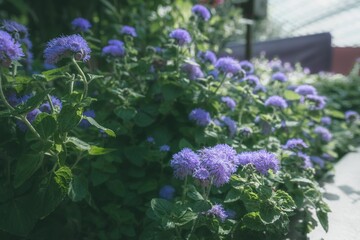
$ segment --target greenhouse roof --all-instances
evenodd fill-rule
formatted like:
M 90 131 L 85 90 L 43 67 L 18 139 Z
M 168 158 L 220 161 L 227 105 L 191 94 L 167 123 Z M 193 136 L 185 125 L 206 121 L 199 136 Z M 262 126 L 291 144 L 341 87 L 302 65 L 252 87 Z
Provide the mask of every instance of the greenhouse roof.
M 292 36 L 298 36 L 324 32 L 330 32 L 333 38 L 333 45 L 341 47 L 350 46 L 360 46 L 360 0 L 286 0 L 269 0 L 268 11 L 269 20 L 282 28 L 282 35 L 287 37 Z

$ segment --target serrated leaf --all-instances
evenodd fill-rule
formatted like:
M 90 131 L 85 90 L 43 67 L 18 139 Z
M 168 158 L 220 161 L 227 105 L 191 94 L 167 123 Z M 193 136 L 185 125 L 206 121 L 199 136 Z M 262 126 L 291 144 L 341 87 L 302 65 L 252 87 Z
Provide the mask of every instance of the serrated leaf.
M 189 185 L 188 184 L 187 189 L 188 187 L 187 196 L 190 198 L 197 201 L 202 200 L 204 200 L 203 196 L 196 190 L 195 186 L 191 185 Z
M 84 118 L 92 125 L 101 130 L 102 130 L 108 135 L 112 137 L 116 137 L 116 136 L 115 132 L 110 129 L 104 127 L 99 124 L 92 118 L 87 116 L 83 116 L 83 118 Z
M 43 153 L 37 153 L 39 154 L 33 153 L 29 153 L 20 157 L 17 163 L 15 172 L 14 183 L 15 188 L 19 187 L 27 180 L 39 169 L 42 164 L 44 155 Z
M 129 121 L 134 118 L 137 113 L 137 110 L 134 108 L 128 108 L 121 106 L 119 107 L 117 107 L 114 111 L 115 115 L 121 118 L 126 121 Z
M 82 151 L 87 151 L 91 149 L 91 145 L 90 145 L 87 143 L 75 137 L 68 137 L 67 140 L 67 142 L 69 142 L 75 145 L 77 149 L 78 149 Z
M 328 214 L 325 212 L 321 211 L 317 211 L 316 213 L 320 223 L 325 231 L 328 232 L 328 227 L 329 229 L 328 222 Z
M 67 105 L 65 106 L 64 106 L 60 112 L 58 119 L 59 127 L 59 131 L 62 132 L 67 132 L 71 130 L 78 125 L 82 117 L 82 111 L 74 107 Z
M 19 108 L 16 108 L 15 110 L 17 114 L 27 113 L 32 110 L 36 108 L 43 102 L 45 98 L 52 90 L 53 89 L 49 89 L 43 92 L 39 93 L 27 100 L 23 105 L 19 105 Z
M 237 201 L 241 199 L 241 191 L 236 189 L 232 188 L 227 194 L 224 201 L 225 203 L 229 203 Z
M 89 148 L 88 152 L 91 156 L 92 155 L 101 155 L 109 153 L 116 150 L 117 149 L 104 148 L 96 146 L 90 146 L 90 150 Z
M 161 219 L 164 216 L 170 215 L 174 207 L 174 204 L 164 199 L 158 199 L 156 198 L 151 200 L 151 208 L 154 212 L 155 216 Z
M 72 178 L 72 172 L 70 168 L 66 166 L 62 166 L 62 167 L 55 171 L 55 175 L 54 177 L 55 181 L 62 189 L 65 193 L 68 190 L 70 182 L 71 182 Z
M 68 195 L 72 201 L 77 202 L 82 200 L 87 196 L 88 192 L 88 181 L 86 177 L 82 175 L 75 175 L 70 183 L 68 191 Z
M 244 215 L 243 220 L 244 225 L 248 228 L 257 231 L 262 231 L 266 229 L 266 228 L 261 219 L 259 212 L 251 212 Z
M 46 139 L 52 135 L 54 134 L 54 133 L 57 129 L 57 125 L 56 121 L 54 117 L 46 113 L 42 113 L 37 116 L 35 121 L 34 123 L 34 127 L 40 135 L 42 138 Z
M 345 118 L 345 114 L 342 112 L 332 109 L 331 110 L 329 109 L 325 109 L 325 114 L 330 116 L 333 117 L 340 119 L 344 119 Z
M 65 76 L 64 73 L 65 72 L 69 72 L 69 65 L 65 65 L 65 66 L 58 68 L 53 69 L 42 72 L 42 74 L 47 81 L 52 81 L 54 80 Z
M 273 198 L 279 208 L 283 211 L 290 212 L 295 210 L 296 209 L 296 205 L 292 197 L 286 192 L 282 190 L 277 190 Z

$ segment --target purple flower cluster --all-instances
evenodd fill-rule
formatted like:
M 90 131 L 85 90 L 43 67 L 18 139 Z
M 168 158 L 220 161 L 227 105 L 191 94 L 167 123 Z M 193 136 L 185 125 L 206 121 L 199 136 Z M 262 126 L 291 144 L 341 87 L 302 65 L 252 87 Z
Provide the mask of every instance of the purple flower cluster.
M 74 55 L 75 59 L 78 60 L 86 61 L 90 59 L 90 54 L 91 50 L 88 45 L 84 38 L 77 34 L 66 36 L 56 38 L 47 43 L 47 46 L 44 53 L 45 62 L 51 64 L 55 64 L 62 59 L 66 57 L 70 57 Z
M 89 30 L 92 26 L 90 22 L 87 19 L 79 17 L 80 18 L 75 18 L 71 23 L 73 29 L 80 32 L 85 32 Z
M 165 144 L 165 145 L 160 146 L 159 150 L 162 152 L 169 152 L 170 150 L 170 146 Z
M 285 99 L 279 96 L 270 96 L 265 102 L 265 106 L 277 107 L 278 108 L 283 109 L 288 107 L 288 105 Z
M 185 72 L 190 80 L 195 80 L 199 78 L 203 78 L 204 76 L 204 75 L 200 67 L 200 66 L 195 63 L 194 64 L 190 63 L 185 63 L 181 68 L 183 72 Z
M 197 55 L 199 59 L 203 62 L 208 62 L 214 65 L 216 62 L 217 58 L 214 52 L 208 50 L 204 52 L 200 51 L 199 51 Z
M 21 45 L 12 38 L 10 34 L 4 31 L 0 30 L 0 65 L 7 67 L 10 66 L 11 62 L 19 60 L 20 58 L 24 56 L 24 54 L 22 50 Z
M 305 84 L 306 85 L 301 85 L 296 88 L 295 91 L 297 93 L 300 95 L 304 96 L 311 95 L 317 95 L 317 90 L 313 86 Z
M 90 110 L 87 110 L 83 112 L 83 116 L 92 117 L 90 118 L 95 118 L 96 115 L 94 110 L 88 109 Z M 82 119 L 79 124 L 79 127 L 84 128 L 89 128 L 91 125 L 87 119 Z
M 28 35 L 28 30 L 25 26 L 14 21 L 8 20 L 3 20 L 2 22 L 3 28 L 5 31 L 13 35 L 16 40 L 27 38 L 29 34 Z
M 197 125 L 205 127 L 206 126 L 210 124 L 211 120 L 210 113 L 206 111 L 205 110 L 200 108 L 196 108 L 191 111 L 189 115 L 189 120 L 194 121 L 195 121 Z
M 230 57 L 221 57 L 223 58 L 219 58 L 216 63 L 215 66 L 220 72 L 224 72 L 225 74 L 229 73 L 233 74 L 237 74 L 242 69 L 239 62 L 235 59 Z
M 321 126 L 317 126 L 314 130 L 314 133 L 318 135 L 324 142 L 328 142 L 331 141 L 332 137 L 332 135 L 330 131 L 326 128 Z
M 331 125 L 331 121 L 332 121 L 330 117 L 326 116 L 325 116 L 321 118 L 321 122 L 322 124 L 327 126 Z
M 232 137 L 236 135 L 237 131 L 237 123 L 231 118 L 226 116 L 222 116 L 224 117 L 221 117 L 222 122 L 226 125 L 229 131 L 230 138 L 231 137 Z
M 219 71 L 216 69 L 214 69 L 208 72 L 208 76 L 212 76 L 215 80 L 217 80 L 219 75 Z
M 36 119 L 36 117 L 42 112 L 38 109 L 33 109 L 33 110 L 27 113 L 26 118 L 30 123 L 33 123 Z M 28 128 L 21 120 L 17 120 L 16 125 L 17 123 L 17 125 L 21 131 L 25 132 Z
M 162 187 L 159 192 L 159 197 L 167 200 L 170 200 L 174 198 L 175 191 L 174 187 L 173 187 L 169 185 L 166 185 Z
M 150 137 L 147 137 L 146 141 L 149 143 L 155 143 L 155 141 L 153 137 L 152 136 L 148 136 Z
M 264 175 L 267 175 L 269 170 L 272 169 L 275 173 L 280 169 L 279 162 L 275 154 L 268 152 L 265 150 L 259 150 L 257 151 L 249 152 L 245 152 L 238 154 L 238 164 L 243 165 L 250 164 L 254 166 L 257 171 Z
M 227 213 L 221 204 L 216 204 L 214 205 L 213 205 L 211 209 L 206 212 L 207 215 L 212 215 L 219 218 L 223 223 L 228 217 L 228 215 Z
M 312 162 L 320 166 L 320 168 L 324 168 L 325 164 L 325 161 L 321 158 L 317 156 L 311 156 L 310 158 Z
M 134 28 L 130 26 L 123 26 L 120 32 L 122 34 L 128 35 L 133 37 L 137 37 L 137 34 L 135 28 Z
M 103 48 L 102 50 L 102 54 L 105 55 L 113 57 L 123 57 L 125 54 L 125 49 L 124 44 L 122 41 L 113 39 L 108 41 L 108 45 Z
M 307 95 L 305 99 L 314 104 L 310 106 L 310 110 L 322 110 L 325 106 L 326 104 L 325 97 L 316 95 Z
M 303 160 L 303 167 L 306 168 L 313 168 L 313 166 L 309 156 L 308 155 L 301 152 L 299 152 L 295 155 L 299 158 Z
M 188 148 L 184 148 L 179 152 L 173 155 L 170 165 L 174 170 L 174 176 L 177 178 L 181 179 L 185 179 L 186 176 L 193 175 L 194 171 L 199 168 L 200 164 L 200 159 L 198 155 L 190 149 Z
M 350 111 L 346 111 L 345 114 L 345 118 L 347 122 L 353 122 L 359 119 L 359 115 L 356 111 L 348 110 Z
M 174 29 L 169 35 L 170 38 L 174 39 L 179 46 L 183 46 L 187 44 L 191 43 L 192 39 L 190 35 L 186 30 L 182 29 Z
M 236 171 L 237 167 L 236 163 L 237 161 L 237 154 L 235 150 L 228 145 L 224 144 L 219 144 L 210 148 L 204 148 L 200 150 L 196 153 L 191 150 L 187 148 L 183 149 L 178 153 L 174 155 L 170 163 L 171 166 L 174 170 L 174 175 L 176 178 L 183 179 L 187 176 L 192 176 L 203 184 L 208 184 L 212 182 L 214 185 L 218 187 L 223 185 L 229 181 L 232 174 Z
M 234 100 L 230 97 L 226 96 L 222 96 L 224 97 L 221 97 L 221 101 L 224 102 L 227 106 L 228 107 L 233 111 L 235 108 L 237 104 L 236 104 L 235 100 Z
M 54 107 L 57 112 L 60 112 L 62 108 L 62 104 L 61 100 L 54 96 L 51 96 L 51 101 Z M 42 112 L 51 113 L 51 107 L 49 102 L 47 101 L 46 103 L 42 104 L 39 108 Z
M 280 72 L 277 72 L 273 74 L 271 79 L 277 81 L 281 82 L 285 82 L 287 81 L 287 77 L 284 73 Z
M 244 61 L 240 61 L 240 65 L 243 70 L 244 70 L 247 75 L 252 74 L 254 71 L 254 67 L 252 63 L 246 60 L 242 60 Z
M 239 132 L 241 136 L 245 137 L 249 137 L 251 136 L 253 132 L 251 128 L 247 127 L 243 127 L 239 129 Z
M 283 147 L 284 149 L 293 150 L 300 150 L 306 148 L 308 148 L 308 146 L 302 139 L 298 138 L 296 139 L 289 139 Z
M 251 75 L 246 77 L 245 76 L 244 81 L 246 81 L 250 86 L 254 87 L 258 87 L 260 85 L 260 81 L 258 77 L 254 75 Z
M 192 12 L 202 19 L 202 20 L 207 21 L 211 18 L 211 16 L 210 12 L 205 6 L 198 4 L 197 4 L 192 7 Z

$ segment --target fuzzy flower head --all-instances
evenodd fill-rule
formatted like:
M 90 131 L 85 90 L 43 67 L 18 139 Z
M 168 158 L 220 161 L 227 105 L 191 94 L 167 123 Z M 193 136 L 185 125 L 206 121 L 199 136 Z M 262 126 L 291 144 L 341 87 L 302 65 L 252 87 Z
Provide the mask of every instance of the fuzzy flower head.
M 155 143 L 155 141 L 153 137 L 152 136 L 148 136 L 150 137 L 147 137 L 146 141 L 149 143 Z
M 355 111 L 354 111 L 348 110 L 350 111 L 346 111 L 345 114 L 345 118 L 347 122 L 353 122 L 359 119 L 359 114 Z
M 289 139 L 283 147 L 284 149 L 293 150 L 300 150 L 306 148 L 308 148 L 308 146 L 302 139 L 298 138 L 294 139 Z
M 258 87 L 260 85 L 260 81 L 258 77 L 253 75 L 249 75 L 251 76 L 248 76 L 244 78 L 245 82 L 252 87 Z
M 286 82 L 287 80 L 287 78 L 285 74 L 281 72 L 277 72 L 273 74 L 271 78 L 272 80 L 282 82 Z
M 321 118 L 321 122 L 322 124 L 327 126 L 331 125 L 331 121 L 332 121 L 330 117 L 326 116 L 325 116 Z
M 199 4 L 197 4 L 192 7 L 192 12 L 200 18 L 205 21 L 208 21 L 211 17 L 210 11 L 204 6 Z
M 84 118 L 80 121 L 79 126 L 82 128 L 89 128 L 91 125 L 88 120 Z M 87 110 L 83 112 L 83 116 L 94 118 L 95 118 L 96 115 L 94 110 L 88 109 L 90 110 Z
M 130 26 L 123 26 L 120 32 L 122 33 L 120 34 L 123 34 L 128 35 L 133 37 L 137 37 L 137 34 L 135 28 Z
M 311 95 L 317 95 L 317 90 L 313 86 L 305 84 L 306 85 L 301 85 L 296 88 L 295 91 L 297 93 L 300 95 L 304 96 Z
M 240 61 L 240 65 L 243 70 L 244 70 L 247 75 L 249 75 L 253 73 L 254 71 L 254 67 L 252 63 L 246 60 L 242 60 L 244 61 Z
M 222 186 L 229 181 L 231 176 L 237 169 L 236 160 L 237 162 L 237 153 L 233 148 L 226 144 L 219 144 L 211 148 L 205 148 L 199 151 L 199 155 L 201 163 L 199 164 L 203 167 L 209 172 L 210 177 L 213 181 L 213 184 L 218 187 Z
M 313 165 L 311 161 L 309 156 L 301 152 L 299 152 L 295 155 L 299 158 L 303 160 L 303 167 L 307 169 L 308 168 L 313 168 Z
M 76 60 L 86 61 L 90 59 L 90 54 L 91 50 L 88 45 L 84 38 L 77 34 L 55 38 L 48 42 L 44 54 L 45 62 L 51 64 L 55 64 L 62 59 L 66 57 L 70 57 L 74 56 Z
M 160 146 L 159 150 L 162 152 L 169 152 L 170 150 L 170 146 L 168 145 L 164 145 Z
M 331 141 L 332 137 L 332 135 L 330 131 L 326 128 L 321 126 L 317 126 L 314 130 L 314 133 L 318 135 L 322 141 L 327 142 Z
M 0 65 L 7 67 L 9 67 L 12 61 L 16 61 L 21 59 L 20 58 L 24 56 L 24 54 L 20 44 L 13 39 L 10 34 L 4 31 L 0 30 Z
M 173 187 L 169 185 L 166 185 L 162 187 L 159 192 L 159 197 L 163 199 L 170 200 L 174 198 L 175 191 L 174 187 Z
M 230 138 L 231 137 L 232 137 L 236 135 L 237 131 L 237 123 L 231 118 L 226 116 L 222 116 L 224 117 L 221 117 L 222 122 L 226 125 L 229 131 Z
M 195 63 L 194 64 L 186 62 L 181 68 L 183 72 L 185 72 L 190 80 L 195 80 L 199 78 L 203 78 L 204 76 L 203 72 L 201 70 L 200 66 Z
M 184 148 L 179 152 L 173 155 L 170 165 L 173 168 L 174 172 L 174 176 L 179 179 L 185 179 L 185 177 L 189 175 L 193 175 L 193 174 L 200 164 L 200 160 L 198 155 L 190 149 L 188 148 Z
M 79 32 L 87 32 L 92 26 L 90 22 L 86 19 L 79 17 L 80 18 L 75 18 L 71 23 L 73 29 Z
M 279 96 L 270 96 L 265 102 L 265 106 L 269 106 L 277 108 L 284 109 L 288 107 L 288 105 L 285 99 Z
M 61 100 L 54 96 L 51 96 L 51 101 L 54 107 L 57 112 L 60 112 L 62 108 L 62 104 Z M 42 104 L 39 108 L 42 112 L 51 113 L 51 107 L 49 102 L 47 101 L 46 103 Z
M 219 72 L 217 69 L 214 69 L 208 72 L 208 76 L 212 76 L 215 80 L 218 80 Z
M 199 59 L 203 62 L 208 62 L 212 64 L 213 66 L 216 62 L 217 58 L 214 52 L 208 50 L 204 52 L 200 51 L 199 51 L 197 55 Z
M 8 20 L 3 20 L 2 22 L 3 28 L 5 31 L 13 35 L 16 40 L 27 38 L 29 34 L 28 35 L 28 30 L 25 26 L 14 21 Z
M 310 159 L 312 162 L 320 166 L 320 168 L 324 168 L 325 164 L 325 161 L 321 158 L 317 156 L 311 156 Z
M 108 45 L 103 48 L 102 50 L 102 54 L 107 56 L 116 57 L 123 57 L 125 54 L 125 49 L 124 44 L 122 41 L 114 39 L 108 41 Z
M 238 154 L 238 158 L 237 160 L 240 165 L 252 164 L 258 172 L 259 172 L 264 175 L 267 175 L 269 170 L 271 169 L 272 171 L 276 173 L 279 169 L 280 168 L 279 164 L 279 160 L 277 158 L 275 154 L 268 152 L 265 150 L 260 150 L 256 151 L 250 152 L 245 152 Z
M 309 108 L 311 110 L 320 110 L 324 109 L 325 105 L 326 105 L 326 101 L 325 97 L 316 95 L 307 95 L 306 98 L 311 104 Z
M 179 46 L 183 46 L 191 43 L 192 39 L 190 35 L 186 30 L 182 29 L 174 29 L 169 35 L 170 38 L 174 39 Z
M 223 222 L 228 218 L 228 216 L 225 210 L 221 204 L 217 204 L 213 205 L 211 209 L 206 212 L 207 215 L 212 215 L 218 218 Z
M 206 111 L 205 110 L 200 108 L 196 108 L 191 111 L 189 115 L 189 120 L 194 121 L 195 121 L 197 125 L 205 127 L 206 126 L 210 124 L 211 120 L 210 113 Z
M 234 75 L 240 72 L 242 69 L 239 62 L 233 58 L 229 57 L 223 57 L 218 59 L 215 65 L 215 69 L 216 68 L 221 72 L 226 73 L 224 74 L 230 73 Z
M 221 97 L 221 101 L 227 105 L 227 108 L 228 106 L 231 110 L 232 111 L 234 110 L 237 104 L 236 104 L 235 100 L 230 97 L 226 96 L 222 96 L 224 97 Z
M 26 118 L 30 123 L 33 123 L 36 119 L 36 117 L 42 112 L 38 109 L 35 109 L 27 113 Z M 20 120 L 16 120 L 18 121 L 16 123 L 20 130 L 24 132 L 27 131 L 28 128 L 26 124 Z

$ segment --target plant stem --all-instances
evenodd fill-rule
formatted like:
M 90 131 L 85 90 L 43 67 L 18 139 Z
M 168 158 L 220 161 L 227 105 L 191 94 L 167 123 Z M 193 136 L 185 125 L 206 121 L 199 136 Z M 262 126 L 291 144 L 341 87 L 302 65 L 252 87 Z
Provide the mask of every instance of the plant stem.
M 188 178 L 186 175 L 183 188 L 182 201 L 184 203 L 186 195 L 187 189 L 187 184 Z
M 2 74 L 0 71 L 0 96 L 2 100 L 8 109 L 13 111 L 14 109 L 8 102 L 5 97 L 4 92 L 3 94 L 2 79 Z
M 86 77 L 84 73 L 76 61 L 75 58 L 72 58 L 72 61 L 77 69 L 77 70 L 80 74 L 82 78 L 84 85 L 84 90 L 83 94 L 82 99 L 86 97 L 87 96 L 88 88 L 88 82 Z
M 244 109 L 246 103 L 248 99 L 248 96 L 250 95 L 246 94 L 243 101 L 242 102 L 239 110 L 239 114 L 238 121 L 239 125 L 241 125 L 241 122 Z
M 226 78 L 226 74 L 224 72 L 224 77 L 222 79 L 220 83 L 214 92 L 215 95 L 217 92 L 223 84 Z
M 40 135 L 31 124 L 26 117 L 27 116 L 20 116 L 20 119 L 26 124 L 30 131 L 34 133 L 34 134 L 38 139 L 42 140 L 41 136 Z

